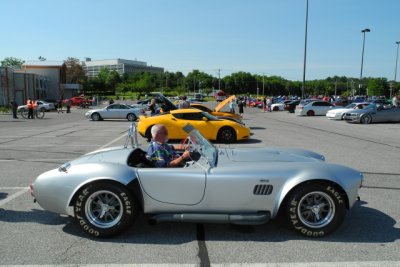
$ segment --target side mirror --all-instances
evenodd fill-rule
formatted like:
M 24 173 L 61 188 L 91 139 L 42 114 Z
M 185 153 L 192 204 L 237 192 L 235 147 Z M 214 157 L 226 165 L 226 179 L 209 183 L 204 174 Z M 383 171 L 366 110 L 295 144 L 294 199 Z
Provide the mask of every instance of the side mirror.
M 202 117 L 203 122 L 204 121 L 208 121 L 208 118 L 206 117 Z

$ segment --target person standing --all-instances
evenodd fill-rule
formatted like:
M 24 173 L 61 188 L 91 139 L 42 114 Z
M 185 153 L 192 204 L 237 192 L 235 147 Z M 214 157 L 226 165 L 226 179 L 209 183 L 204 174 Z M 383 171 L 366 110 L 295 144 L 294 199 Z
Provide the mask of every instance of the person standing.
M 272 100 L 273 99 L 269 98 L 267 100 L 268 111 L 271 112 L 272 110 L 271 111 Z
M 59 112 L 63 113 L 62 106 L 63 101 L 64 100 L 60 99 L 58 105 L 58 113 L 61 113 Z
M 191 102 L 187 101 L 187 97 L 186 96 L 182 96 L 182 98 L 180 102 L 179 103 L 178 107 L 179 109 L 183 109 L 190 108 L 190 103 Z
M 67 105 L 67 109 L 66 113 L 70 113 L 71 111 L 70 112 L 72 102 L 71 99 L 68 99 L 66 105 Z
M 11 105 L 13 116 L 14 119 L 18 119 L 17 114 L 17 110 L 18 106 L 15 100 L 13 101 L 11 101 Z
M 34 107 L 34 105 L 33 100 L 28 99 L 27 101 L 28 115 L 28 119 L 34 119 L 33 113 Z
M 150 109 L 151 116 L 153 116 L 157 114 L 158 112 L 157 103 L 156 105 L 156 100 L 153 98 L 152 98 L 148 107 L 149 111 Z
M 241 118 L 243 118 L 244 108 L 245 103 L 243 99 L 240 99 L 239 102 L 238 106 L 239 110 L 239 114 Z
M 266 112 L 267 104 L 267 102 L 266 104 L 267 100 L 266 95 L 263 99 L 263 111 Z

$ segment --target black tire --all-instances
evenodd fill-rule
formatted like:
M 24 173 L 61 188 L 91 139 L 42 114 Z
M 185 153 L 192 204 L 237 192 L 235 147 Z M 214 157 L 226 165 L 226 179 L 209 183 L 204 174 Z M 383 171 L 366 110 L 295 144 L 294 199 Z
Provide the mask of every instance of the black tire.
M 346 212 L 346 206 L 344 197 L 335 186 L 328 184 L 322 183 L 320 184 L 309 184 L 298 187 L 292 192 L 286 203 L 286 214 L 289 224 L 297 231 L 305 236 L 314 237 L 320 237 L 325 236 L 334 231 L 343 222 Z
M 273 111 L 279 111 L 279 107 L 275 106 L 273 109 Z
M 37 117 L 35 118 L 42 119 L 43 119 L 45 115 L 45 112 L 41 110 L 37 110 L 35 116 Z
M 237 137 L 236 136 L 236 132 L 230 127 L 222 127 L 218 132 L 217 137 L 217 141 L 223 143 L 232 143 L 232 142 L 236 141 Z
M 137 116 L 136 118 L 135 114 L 131 113 L 130 112 L 127 116 L 127 120 L 132 122 L 137 120 Z
M 294 113 L 294 109 L 289 109 L 289 113 Z
M 25 119 L 29 118 L 28 117 L 28 110 L 24 109 L 21 109 L 20 112 L 21 116 Z
M 345 118 L 345 114 L 347 113 L 343 113 L 341 116 L 341 120 L 344 120 Z
M 370 124 L 372 122 L 372 118 L 369 114 L 365 114 L 363 115 L 362 115 L 360 119 L 360 123 L 365 124 Z
M 107 182 L 98 182 L 96 183 L 84 186 L 78 193 L 74 205 L 75 219 L 80 227 L 88 234 L 95 237 L 105 238 L 115 236 L 126 230 L 134 223 L 138 210 L 138 202 L 127 189 L 119 185 Z
M 316 113 L 312 110 L 308 110 L 310 111 L 307 111 L 307 116 L 314 116 L 315 114 Z
M 101 120 L 101 117 L 99 113 L 96 112 L 91 115 L 91 119 L 94 121 L 98 121 Z

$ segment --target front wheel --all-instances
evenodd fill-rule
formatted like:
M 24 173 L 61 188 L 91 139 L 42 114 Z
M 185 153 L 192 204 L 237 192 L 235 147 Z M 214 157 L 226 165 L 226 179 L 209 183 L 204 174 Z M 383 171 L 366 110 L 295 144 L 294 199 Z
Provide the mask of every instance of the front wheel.
M 235 130 L 229 127 L 224 127 L 220 129 L 217 136 L 217 141 L 224 143 L 231 143 L 235 141 L 236 141 L 236 135 Z
M 372 121 L 372 119 L 370 115 L 366 114 L 367 115 L 362 115 L 362 117 L 360 119 L 360 123 L 365 124 L 370 124 Z
M 79 192 L 74 204 L 75 218 L 82 229 L 87 233 L 92 236 L 104 238 L 105 237 L 111 237 L 120 234 L 133 224 L 138 210 L 138 206 L 137 201 L 125 187 L 116 184 L 105 182 L 98 182 L 98 183 L 85 186 Z
M 28 117 L 28 110 L 24 109 L 21 109 L 20 112 L 21 116 L 25 119 L 29 118 Z
M 131 113 L 127 115 L 127 120 L 132 122 L 137 120 L 137 117 L 133 114 Z
M 297 231 L 306 236 L 315 237 L 322 237 L 332 232 L 343 222 L 346 211 L 345 199 L 337 189 L 335 186 L 328 184 L 315 184 L 311 185 L 307 184 L 296 188 L 289 198 L 286 204 L 286 214 L 290 225 Z
M 101 117 L 99 113 L 94 113 L 91 115 L 91 119 L 94 121 L 98 121 L 102 118 Z
M 307 111 L 307 116 L 314 116 L 315 114 L 316 113 L 312 110 L 308 110 L 310 111 Z

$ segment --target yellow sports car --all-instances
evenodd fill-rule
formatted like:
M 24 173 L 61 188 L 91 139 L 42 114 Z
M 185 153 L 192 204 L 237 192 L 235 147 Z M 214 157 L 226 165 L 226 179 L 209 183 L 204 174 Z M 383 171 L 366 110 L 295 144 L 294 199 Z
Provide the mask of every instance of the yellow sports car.
M 233 118 L 237 120 L 241 121 L 241 118 L 239 114 L 235 114 L 230 112 L 225 111 L 221 111 L 223 108 L 233 100 L 235 99 L 235 95 L 233 95 L 221 102 L 212 110 L 202 104 L 195 103 L 191 103 L 191 107 L 199 109 L 203 111 L 205 111 L 213 115 L 214 116 L 223 118 L 224 117 L 228 117 Z
M 140 116 L 137 127 L 140 134 L 150 140 L 151 138 L 151 127 L 156 124 L 163 124 L 167 127 L 169 139 L 183 139 L 187 137 L 187 133 L 183 131 L 183 127 L 189 123 L 199 130 L 207 139 L 224 143 L 229 143 L 240 140 L 248 139 L 250 136 L 250 129 L 247 127 L 234 121 L 219 119 L 208 113 L 200 110 L 191 108 L 192 109 L 182 109 L 172 110 L 167 113 L 162 114 L 149 117 L 144 116 Z

